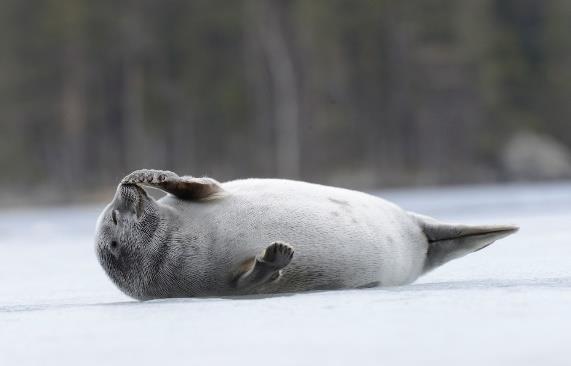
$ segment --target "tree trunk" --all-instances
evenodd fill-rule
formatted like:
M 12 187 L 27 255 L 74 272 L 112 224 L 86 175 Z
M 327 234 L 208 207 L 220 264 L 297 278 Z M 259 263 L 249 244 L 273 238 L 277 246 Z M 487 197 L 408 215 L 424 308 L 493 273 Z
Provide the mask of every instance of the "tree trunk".
M 259 29 L 262 47 L 270 74 L 273 96 L 274 118 L 276 137 L 276 157 L 277 173 L 279 177 L 298 178 L 300 171 L 299 103 L 298 88 L 293 55 L 287 38 L 288 14 L 287 1 L 277 0 L 258 2 L 259 6 L 263 7 L 262 16 L 260 20 Z

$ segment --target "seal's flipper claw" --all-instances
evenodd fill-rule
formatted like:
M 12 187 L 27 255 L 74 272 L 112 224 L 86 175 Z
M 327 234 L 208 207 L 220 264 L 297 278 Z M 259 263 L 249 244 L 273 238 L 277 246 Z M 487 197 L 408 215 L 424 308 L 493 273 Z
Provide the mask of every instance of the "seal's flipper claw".
M 279 270 L 283 268 L 289 264 L 293 256 L 294 250 L 292 246 L 286 243 L 282 242 L 274 242 L 269 246 L 265 249 L 262 255 L 258 260 L 268 266 Z
M 257 287 L 267 283 L 275 281 L 279 279 L 281 275 L 281 269 L 285 268 L 291 261 L 293 257 L 294 251 L 292 246 L 283 242 L 274 242 L 269 246 L 259 255 L 244 262 L 233 281 L 236 287 L 245 290 Z
M 142 169 L 133 172 L 126 176 L 121 182 L 121 184 L 137 184 L 144 185 L 159 189 L 171 194 L 181 199 L 188 200 L 202 200 L 221 196 L 225 192 L 220 183 L 213 179 L 204 177 L 204 178 L 189 177 L 189 176 L 180 177 L 176 173 L 169 171 L 146 169 Z
M 141 169 L 133 172 L 128 175 L 122 179 L 121 184 L 140 184 L 152 186 L 159 186 L 167 181 L 174 181 L 181 178 L 178 175 L 170 171 L 155 170 L 149 169 Z

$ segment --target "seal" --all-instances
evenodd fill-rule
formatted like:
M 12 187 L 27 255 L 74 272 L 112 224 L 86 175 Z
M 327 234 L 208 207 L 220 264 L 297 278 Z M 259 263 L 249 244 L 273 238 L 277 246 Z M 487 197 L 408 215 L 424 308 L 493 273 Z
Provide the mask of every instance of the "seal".
M 220 183 L 211 178 L 181 177 L 171 171 L 145 170 L 132 172 L 120 182 L 113 200 L 98 218 L 95 241 L 97 258 L 108 276 L 124 293 L 138 300 L 177 297 L 195 297 L 261 294 L 402 285 L 410 283 L 423 274 L 449 261 L 481 249 L 518 230 L 517 226 L 507 225 L 470 226 L 443 223 L 428 217 L 408 212 L 378 197 L 356 191 L 290 180 L 270 179 L 246 179 Z M 143 186 L 158 188 L 168 194 L 157 201 L 148 195 Z

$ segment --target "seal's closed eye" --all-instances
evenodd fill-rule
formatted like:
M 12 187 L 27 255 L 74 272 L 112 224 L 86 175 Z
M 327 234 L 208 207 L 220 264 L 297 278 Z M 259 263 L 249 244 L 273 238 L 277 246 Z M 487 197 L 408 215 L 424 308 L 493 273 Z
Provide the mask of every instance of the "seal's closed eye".
M 118 245 L 117 241 L 111 241 L 110 245 L 111 249 L 115 249 L 119 246 Z
M 117 210 L 113 210 L 112 213 L 112 220 L 115 225 L 117 225 Z

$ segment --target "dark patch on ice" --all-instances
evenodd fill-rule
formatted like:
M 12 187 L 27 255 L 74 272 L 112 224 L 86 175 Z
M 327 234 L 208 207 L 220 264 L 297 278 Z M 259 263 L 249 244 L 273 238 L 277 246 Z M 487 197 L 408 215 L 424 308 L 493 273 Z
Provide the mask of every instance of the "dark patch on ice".
M 328 199 L 332 202 L 346 208 L 351 207 L 351 205 L 348 201 L 342 200 L 337 199 L 329 197 Z
M 383 288 L 383 290 L 398 292 L 411 291 L 435 291 L 458 290 L 471 290 L 500 289 L 535 288 L 554 289 L 571 288 L 571 277 L 563 277 L 559 278 L 527 279 L 500 280 L 502 279 L 488 279 L 465 281 L 457 281 L 417 284 L 395 287 L 391 287 Z
M 55 310 L 71 308 L 79 308 L 100 306 L 115 305 L 130 304 L 134 304 L 139 303 L 136 301 L 128 301 L 124 302 L 105 303 L 79 304 L 41 304 L 19 305 L 10 305 L 0 306 L 0 313 L 22 312 L 26 312 L 46 310 Z

